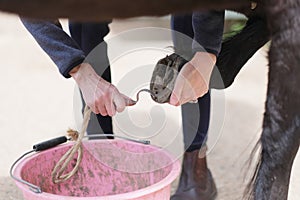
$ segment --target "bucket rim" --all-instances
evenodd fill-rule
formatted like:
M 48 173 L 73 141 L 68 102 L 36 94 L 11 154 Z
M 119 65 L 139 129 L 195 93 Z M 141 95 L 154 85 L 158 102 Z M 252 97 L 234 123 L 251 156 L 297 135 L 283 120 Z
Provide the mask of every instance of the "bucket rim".
M 42 193 L 35 193 L 26 185 L 15 180 L 15 182 L 19 189 L 23 192 L 25 197 L 25 193 L 30 193 L 31 196 L 40 197 L 42 195 L 49 200 L 55 200 L 59 197 L 63 197 L 64 200 L 99 200 L 103 199 L 108 200 L 121 200 L 137 198 L 148 195 L 152 193 L 156 192 L 165 188 L 173 182 L 178 176 L 181 170 L 181 166 L 179 160 L 174 157 L 171 153 L 165 150 L 153 145 L 147 145 L 154 149 L 158 149 L 166 155 L 173 161 L 170 165 L 171 165 L 171 169 L 168 175 L 161 180 L 156 183 L 140 189 L 126 193 L 110 195 L 103 196 L 83 197 L 68 196 L 53 194 L 46 192 L 42 191 Z M 14 176 L 18 178 L 22 178 L 21 173 L 23 167 L 29 160 L 34 158 L 47 151 L 52 150 L 50 149 L 44 151 L 35 153 L 22 159 L 19 163 L 17 163 L 13 171 Z M 136 145 L 144 145 L 129 141 L 114 139 L 115 140 L 104 139 L 102 140 L 88 140 L 93 143 L 104 142 L 111 141 L 109 142 L 115 141 L 133 144 Z M 65 148 L 72 145 L 72 142 L 67 144 L 60 145 L 56 147 L 56 149 L 60 149 Z M 89 141 L 84 141 L 87 142 Z

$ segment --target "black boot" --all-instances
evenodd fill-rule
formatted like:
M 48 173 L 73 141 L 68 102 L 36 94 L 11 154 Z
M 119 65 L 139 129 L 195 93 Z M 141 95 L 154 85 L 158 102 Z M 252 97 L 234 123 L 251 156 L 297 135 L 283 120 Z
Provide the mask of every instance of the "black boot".
M 207 167 L 206 157 L 199 158 L 199 150 L 196 150 L 192 152 L 186 152 L 184 155 L 179 185 L 177 190 L 175 194 L 171 198 L 171 200 L 214 200 L 217 195 L 217 190 L 212 176 L 210 171 Z

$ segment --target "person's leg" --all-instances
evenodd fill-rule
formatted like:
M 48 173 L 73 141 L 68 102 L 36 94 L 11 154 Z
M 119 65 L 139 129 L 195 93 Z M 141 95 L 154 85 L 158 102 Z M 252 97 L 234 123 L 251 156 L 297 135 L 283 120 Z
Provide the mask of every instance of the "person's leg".
M 109 30 L 108 24 L 107 22 L 103 23 L 82 23 L 70 22 L 69 26 L 71 35 L 73 39 L 77 42 L 85 53 L 89 62 L 91 62 L 94 69 L 100 76 L 109 82 L 111 82 L 110 66 L 107 54 L 107 45 L 104 41 L 104 37 L 108 34 Z M 112 118 L 108 116 L 101 116 L 100 114 L 96 115 L 92 113 L 91 115 L 91 119 L 88 126 L 87 131 L 88 134 L 97 134 L 102 133 L 111 134 L 113 133 L 112 126 Z M 83 102 L 84 106 L 85 106 L 84 100 Z
M 192 15 L 190 14 L 183 14 L 181 15 L 172 15 L 171 17 L 171 21 L 172 37 L 174 48 L 176 53 L 183 57 L 188 58 L 192 56 L 192 44 L 194 35 L 192 23 Z
M 81 37 L 82 27 L 82 23 L 78 23 L 69 21 L 69 28 L 71 36 L 81 48 L 82 45 L 81 44 Z
M 198 103 L 196 104 L 187 103 L 182 106 L 182 117 L 185 151 L 183 159 L 182 171 L 178 188 L 175 194 L 171 198 L 171 200 L 175 200 L 188 199 L 193 200 L 199 199 L 203 200 L 214 199 L 217 193 L 214 181 L 210 172 L 207 167 L 206 156 L 205 157 L 206 148 L 205 144 L 209 125 L 210 115 L 210 95 L 209 93 L 198 99 Z M 194 36 L 192 25 L 192 15 L 177 15 L 171 17 L 171 25 L 172 29 L 188 36 L 190 40 L 177 34 L 173 34 L 173 40 L 176 53 L 191 58 L 192 56 L 192 39 Z
M 191 103 L 189 103 L 182 105 L 182 117 L 183 125 L 184 141 L 186 152 L 192 152 L 192 151 L 201 149 L 202 147 L 205 148 L 205 144 L 206 142 L 210 119 L 210 94 L 208 93 L 202 97 L 198 99 L 198 103 L 197 104 Z

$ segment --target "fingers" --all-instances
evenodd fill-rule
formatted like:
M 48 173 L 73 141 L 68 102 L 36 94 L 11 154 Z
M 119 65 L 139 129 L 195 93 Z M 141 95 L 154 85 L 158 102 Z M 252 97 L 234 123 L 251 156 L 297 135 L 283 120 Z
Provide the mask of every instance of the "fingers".
M 110 101 L 106 101 L 106 109 L 109 116 L 113 116 L 117 113 L 115 112 L 122 112 L 125 110 L 126 106 L 131 106 L 135 104 L 135 101 L 134 101 L 130 98 L 125 95 L 120 93 L 117 89 L 118 88 L 113 87 L 113 91 L 111 94 L 111 96 Z
M 105 104 L 106 112 L 107 110 L 107 115 L 112 117 L 113 116 L 116 114 L 116 108 L 113 102 L 111 102 L 107 101 Z
M 114 103 L 115 102 L 105 101 L 105 103 L 98 104 L 94 107 L 96 108 L 91 110 L 96 114 L 99 114 L 103 116 L 111 116 L 111 117 L 115 115 L 116 113 L 116 107 Z
M 174 106 L 179 106 L 180 104 L 180 99 L 174 91 L 173 91 L 170 98 L 170 102 L 169 103 Z
M 97 106 L 98 110 L 99 110 L 99 114 L 101 114 L 103 116 L 107 116 L 108 113 L 106 109 L 105 105 L 101 104 Z
M 91 109 L 95 114 L 100 114 L 103 116 L 114 116 L 118 112 L 122 112 L 127 105 L 132 105 L 135 103 L 131 99 L 120 93 L 115 86 L 98 76 L 92 68 L 92 67 L 85 68 L 84 66 L 82 72 L 84 78 L 76 80 L 82 92 L 83 97 L 86 103 Z
M 102 115 L 103 116 L 107 116 L 108 114 L 108 112 L 105 105 L 97 103 L 93 104 L 88 104 L 88 105 L 92 111 L 93 113 Z
M 202 75 L 192 64 L 188 63 L 183 66 L 183 67 L 178 76 L 176 80 L 172 94 L 170 98 L 170 102 L 168 102 L 172 105 L 177 106 L 190 102 L 194 101 L 208 92 L 208 87 Z
M 181 105 L 182 98 L 181 96 L 183 89 L 183 88 L 185 84 L 185 80 L 183 76 L 181 75 L 179 75 L 176 80 L 174 88 L 170 98 L 170 102 L 168 102 L 172 105 L 177 106 Z
M 97 114 L 101 113 L 100 112 L 96 105 L 92 106 L 91 107 L 89 103 L 88 105 L 92 111 L 93 113 Z

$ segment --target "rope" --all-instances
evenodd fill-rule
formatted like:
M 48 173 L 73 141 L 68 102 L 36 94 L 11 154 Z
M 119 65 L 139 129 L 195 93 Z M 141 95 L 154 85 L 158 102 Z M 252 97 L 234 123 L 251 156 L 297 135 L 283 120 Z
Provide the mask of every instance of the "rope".
M 73 176 L 78 170 L 80 164 L 82 160 L 83 153 L 82 146 L 82 140 L 86 131 L 90 118 L 91 110 L 86 106 L 84 110 L 84 114 L 82 126 L 80 133 L 74 130 L 68 130 L 68 136 L 70 136 L 73 141 L 75 141 L 74 145 L 66 152 L 56 164 L 51 174 L 53 183 L 59 183 L 67 180 Z M 64 174 L 65 171 L 70 162 L 72 161 L 77 151 L 77 158 L 76 163 L 73 169 L 69 172 Z

